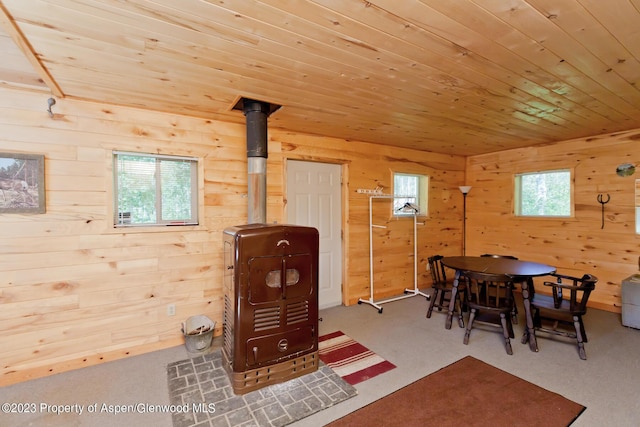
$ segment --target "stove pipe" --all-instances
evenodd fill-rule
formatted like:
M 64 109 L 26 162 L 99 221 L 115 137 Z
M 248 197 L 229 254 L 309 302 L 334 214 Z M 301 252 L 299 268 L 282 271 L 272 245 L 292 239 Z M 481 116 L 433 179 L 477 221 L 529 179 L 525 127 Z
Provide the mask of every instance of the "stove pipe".
M 247 99 L 243 99 L 243 112 L 246 118 L 247 155 L 248 159 L 248 223 L 266 223 L 266 166 L 268 154 L 267 143 L 267 120 L 270 110 L 270 104 L 263 102 Z

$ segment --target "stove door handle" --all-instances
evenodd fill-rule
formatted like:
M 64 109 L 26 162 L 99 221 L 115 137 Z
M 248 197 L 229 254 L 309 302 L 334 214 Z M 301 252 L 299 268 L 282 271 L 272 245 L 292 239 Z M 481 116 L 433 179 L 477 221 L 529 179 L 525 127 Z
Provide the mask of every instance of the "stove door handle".
M 281 268 L 281 283 L 282 299 L 286 299 L 286 284 L 287 280 L 286 279 L 286 270 L 287 272 L 286 265 L 286 259 L 282 257 Z

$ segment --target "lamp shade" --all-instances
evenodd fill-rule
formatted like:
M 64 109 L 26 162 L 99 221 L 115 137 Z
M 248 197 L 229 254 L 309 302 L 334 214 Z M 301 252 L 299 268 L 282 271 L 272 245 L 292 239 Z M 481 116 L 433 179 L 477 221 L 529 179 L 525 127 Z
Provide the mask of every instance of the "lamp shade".
M 472 187 L 470 186 L 459 186 L 460 191 L 464 194 L 466 195 L 470 191 Z

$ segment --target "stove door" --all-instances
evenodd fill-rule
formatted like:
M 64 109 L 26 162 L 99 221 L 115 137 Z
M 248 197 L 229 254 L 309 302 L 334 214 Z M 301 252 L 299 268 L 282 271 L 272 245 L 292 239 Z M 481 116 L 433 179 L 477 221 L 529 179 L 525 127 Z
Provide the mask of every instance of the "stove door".
M 313 266 L 310 254 L 295 254 L 281 256 L 253 257 L 249 262 L 248 296 L 251 304 L 271 303 L 286 299 L 307 298 L 313 294 Z
M 267 363 L 273 363 L 285 358 L 294 356 L 299 353 L 313 350 L 315 346 L 315 332 L 313 327 L 307 326 L 285 332 L 262 336 L 249 339 L 246 344 L 247 368 L 254 368 Z

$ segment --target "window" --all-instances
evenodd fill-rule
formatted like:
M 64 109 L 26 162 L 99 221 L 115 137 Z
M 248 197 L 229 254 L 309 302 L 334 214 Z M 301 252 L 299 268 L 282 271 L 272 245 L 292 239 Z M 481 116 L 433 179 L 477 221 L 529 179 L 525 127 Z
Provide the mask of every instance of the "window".
M 393 214 L 396 216 L 412 216 L 414 211 L 410 207 L 417 207 L 419 215 L 427 215 L 428 185 L 428 177 L 423 175 L 400 173 L 394 173 L 394 195 Z
M 515 180 L 515 215 L 520 216 L 557 217 L 569 217 L 572 213 L 571 186 L 571 172 L 568 170 L 551 171 L 530 173 L 516 175 Z
M 640 179 L 636 179 L 635 182 L 635 199 L 636 219 L 636 233 L 640 235 Z
M 114 201 L 115 207 L 114 222 L 116 226 L 184 225 L 198 225 L 198 196 L 197 159 L 185 157 L 119 152 L 114 152 Z

